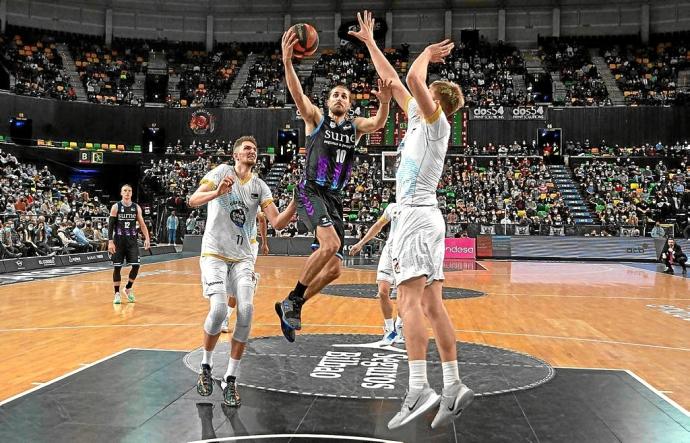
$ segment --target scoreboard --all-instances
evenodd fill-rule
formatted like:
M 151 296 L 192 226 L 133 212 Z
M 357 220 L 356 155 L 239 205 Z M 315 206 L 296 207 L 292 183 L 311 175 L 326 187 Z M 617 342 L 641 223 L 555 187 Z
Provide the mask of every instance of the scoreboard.
M 405 113 L 396 106 L 391 109 L 384 128 L 367 135 L 366 142 L 368 146 L 397 146 L 403 138 L 407 129 L 407 117 Z M 467 145 L 468 131 L 467 132 L 468 118 L 468 112 L 466 108 L 461 109 L 448 119 L 451 126 L 451 136 L 449 140 L 449 146 L 463 146 Z M 375 116 L 377 112 L 377 108 L 367 109 L 367 116 Z

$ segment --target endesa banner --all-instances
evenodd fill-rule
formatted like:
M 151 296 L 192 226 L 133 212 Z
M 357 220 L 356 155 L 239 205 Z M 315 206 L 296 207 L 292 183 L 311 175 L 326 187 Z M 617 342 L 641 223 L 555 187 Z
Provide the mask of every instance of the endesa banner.
M 445 238 L 445 259 L 476 259 L 476 240 L 473 238 Z

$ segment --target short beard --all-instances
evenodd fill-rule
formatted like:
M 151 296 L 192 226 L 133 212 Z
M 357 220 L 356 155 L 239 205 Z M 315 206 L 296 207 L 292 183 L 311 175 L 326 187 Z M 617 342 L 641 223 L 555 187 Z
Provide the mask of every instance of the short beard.
M 347 114 L 347 111 L 343 111 L 337 110 L 336 111 L 334 107 L 330 108 L 329 107 L 329 112 L 335 116 L 336 117 L 341 117 Z

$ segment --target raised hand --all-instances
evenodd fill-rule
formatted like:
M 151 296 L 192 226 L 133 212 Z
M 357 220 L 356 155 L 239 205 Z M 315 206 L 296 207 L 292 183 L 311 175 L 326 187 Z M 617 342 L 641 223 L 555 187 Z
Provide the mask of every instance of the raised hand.
M 221 181 L 216 190 L 216 196 L 221 196 L 230 192 L 231 192 L 233 184 L 234 184 L 234 178 L 231 176 L 225 176 Z
M 432 44 L 426 47 L 424 51 L 426 53 L 430 56 L 429 61 L 433 63 L 438 63 L 443 62 L 444 58 L 449 55 L 454 47 L 454 44 L 451 40 L 447 39 L 438 43 Z
M 294 45 L 298 42 L 298 38 L 294 31 L 291 28 L 283 34 L 281 44 L 283 60 L 290 60 L 293 56 L 293 51 Z
M 357 18 L 359 25 L 359 31 L 349 31 L 348 34 L 356 38 L 365 44 L 374 43 L 374 31 L 375 21 L 371 12 L 366 10 L 362 13 L 357 12 Z
M 389 103 L 391 99 L 392 95 L 392 80 L 388 79 L 389 80 L 381 80 L 380 77 L 377 81 L 378 86 L 378 90 L 372 90 L 371 93 L 378 99 L 379 103 Z

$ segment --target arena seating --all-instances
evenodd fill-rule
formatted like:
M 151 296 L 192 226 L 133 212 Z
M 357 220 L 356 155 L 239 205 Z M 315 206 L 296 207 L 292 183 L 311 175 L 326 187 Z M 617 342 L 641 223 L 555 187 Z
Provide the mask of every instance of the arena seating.
M 0 34 L 0 62 L 15 76 L 15 83 L 12 89 L 14 93 L 39 97 L 44 97 L 65 100 L 76 100 L 76 95 L 74 89 L 70 87 L 69 79 L 64 69 L 62 59 L 57 52 L 54 38 L 41 32 L 22 30 L 15 33 L 9 30 L 4 35 Z
M 0 258 L 58 254 L 74 252 L 86 252 L 105 248 L 106 244 L 103 239 L 107 237 L 107 219 L 110 209 L 102 195 L 92 186 L 77 184 L 66 184 L 56 176 L 46 167 L 39 169 L 33 164 L 20 162 L 14 155 L 0 151 L 0 186 L 2 190 L 0 197 L 1 216 L 5 228 L 0 236 Z M 78 243 L 75 228 L 81 229 L 88 243 Z
M 608 91 L 596 67 L 593 62 L 587 47 L 572 39 L 543 39 L 540 47 L 544 66 L 551 72 L 559 72 L 561 80 L 566 88 L 565 105 L 574 106 L 592 106 L 611 105 Z
M 430 73 L 435 74 L 442 78 L 457 82 L 462 87 L 466 105 L 471 107 L 478 106 L 505 105 L 510 106 L 527 105 L 535 103 L 526 91 L 516 92 L 513 77 L 517 75 L 523 75 L 525 71 L 523 58 L 515 47 L 503 44 L 491 45 L 485 42 L 480 42 L 475 45 L 466 45 L 458 42 L 450 56 L 446 59 L 446 63 L 431 66 Z
M 596 159 L 583 163 L 574 169 L 574 175 L 580 183 L 581 191 L 599 217 L 602 224 L 614 235 L 621 226 L 632 226 L 650 229 L 654 222 L 666 223 L 670 220 L 675 221 L 677 213 L 686 213 L 690 205 L 689 194 L 685 192 L 690 184 L 688 180 L 690 175 L 686 165 L 682 163 L 680 168 L 670 169 L 661 159 L 654 167 L 637 165 L 630 157 L 624 160 L 619 158 L 614 162 Z
M 638 43 L 632 44 L 614 44 L 601 48 L 601 52 L 625 97 L 626 103 L 632 105 L 663 105 L 688 103 L 688 94 L 678 92 L 678 72 L 690 68 L 690 51 L 686 40 L 682 39 L 673 42 L 669 41 L 662 41 L 652 46 L 645 46 Z

